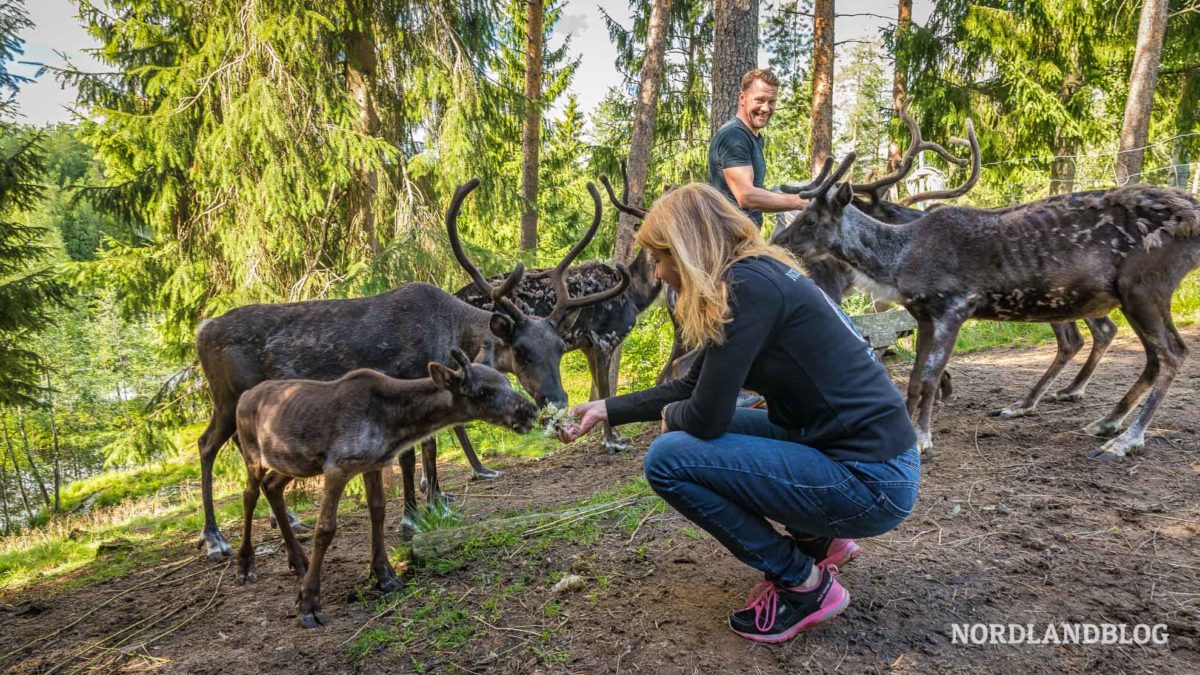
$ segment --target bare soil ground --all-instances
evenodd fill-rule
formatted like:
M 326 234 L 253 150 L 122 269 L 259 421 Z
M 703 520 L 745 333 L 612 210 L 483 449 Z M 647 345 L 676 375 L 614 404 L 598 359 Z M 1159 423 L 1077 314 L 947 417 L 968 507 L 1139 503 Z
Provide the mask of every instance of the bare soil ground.
M 1016 399 L 1052 359 L 1053 347 L 996 350 L 954 359 L 956 397 L 935 413 L 936 460 L 925 467 L 918 509 L 896 532 L 861 542 L 864 554 L 841 571 L 852 602 L 843 616 L 779 646 L 754 645 L 731 634 L 724 623 L 759 576 L 654 499 L 537 537 L 513 537 L 478 543 L 458 558 L 414 567 L 407 589 L 389 597 L 359 596 L 369 548 L 365 509 L 347 511 L 325 566 L 323 603 L 332 623 L 321 630 L 303 630 L 296 621 L 295 584 L 281 553 L 259 557 L 257 584 L 236 587 L 232 565 L 205 561 L 184 541 L 163 548 L 160 565 L 93 587 L 62 592 L 51 585 L 2 599 L 0 649 L 17 652 L 0 661 L 0 668 L 18 672 L 149 670 L 165 672 L 702 672 L 1046 672 L 1200 672 L 1200 359 L 1194 354 L 1161 410 L 1144 452 L 1119 464 L 1099 464 L 1085 457 L 1100 442 L 1077 431 L 1112 405 L 1136 377 L 1144 362 L 1137 340 L 1126 332 L 1118 339 L 1082 403 L 1044 403 L 1036 416 L 1004 422 L 985 414 Z M 444 466 L 445 482 L 470 520 L 573 505 L 638 476 L 649 435 L 642 435 L 627 453 L 609 457 L 593 440 L 536 461 L 491 460 L 505 475 L 489 483 L 466 483 L 464 467 Z M 1168 645 L 983 646 L 951 644 L 953 623 L 1033 624 L 1039 636 L 1048 623 L 1167 624 Z M 555 595 L 552 583 L 568 572 L 584 578 L 584 588 Z M 261 547 L 273 548 L 278 536 L 263 522 L 256 524 Z M 235 522 L 221 524 L 232 540 L 239 532 Z M 1191 345 L 1200 344 L 1200 329 L 1185 335 Z M 893 371 L 899 382 L 908 374 L 900 364 Z

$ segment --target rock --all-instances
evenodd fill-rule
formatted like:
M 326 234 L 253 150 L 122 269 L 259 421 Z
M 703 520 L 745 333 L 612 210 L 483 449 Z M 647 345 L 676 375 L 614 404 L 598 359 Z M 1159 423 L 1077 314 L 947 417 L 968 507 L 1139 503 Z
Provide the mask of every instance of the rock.
M 587 580 L 581 576 L 572 574 L 564 577 L 551 588 L 552 593 L 563 593 L 578 590 L 587 586 Z

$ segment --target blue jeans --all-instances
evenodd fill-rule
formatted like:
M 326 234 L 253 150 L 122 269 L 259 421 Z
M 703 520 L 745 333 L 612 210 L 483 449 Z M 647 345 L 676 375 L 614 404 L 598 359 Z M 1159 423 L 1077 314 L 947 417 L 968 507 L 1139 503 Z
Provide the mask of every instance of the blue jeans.
M 690 520 L 710 533 L 740 560 L 764 572 L 767 579 L 784 586 L 798 586 L 809 577 L 814 560 L 799 551 L 791 537 L 780 534 L 767 519 L 783 524 L 790 535 L 847 538 L 875 536 L 893 530 L 910 514 L 917 497 L 920 478 L 920 458 L 915 446 L 888 462 L 840 462 L 811 447 L 786 440 L 786 431 L 768 420 L 766 410 L 737 409 L 727 433 L 707 441 L 679 431 L 662 434 L 652 442 L 644 459 L 645 474 L 653 490 Z

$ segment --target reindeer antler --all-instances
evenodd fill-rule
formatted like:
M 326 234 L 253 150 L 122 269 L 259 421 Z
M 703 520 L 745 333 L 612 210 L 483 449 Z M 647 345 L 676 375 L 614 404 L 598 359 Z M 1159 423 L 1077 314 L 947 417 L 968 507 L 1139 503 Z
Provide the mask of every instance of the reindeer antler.
M 852 188 L 855 193 L 864 194 L 876 200 L 880 198 L 881 191 L 885 190 L 896 184 L 910 172 L 914 161 L 921 152 L 928 150 L 932 150 L 948 162 L 958 166 L 964 166 L 968 160 L 954 156 L 938 143 L 923 140 L 918 124 L 908 113 L 908 106 L 913 101 L 911 97 L 904 100 L 900 109 L 900 116 L 908 128 L 911 136 L 910 144 L 896 170 L 891 174 L 886 175 L 870 183 L 859 185 L 852 184 Z
M 933 199 L 947 199 L 961 196 L 970 190 L 978 180 L 981 172 L 981 151 L 975 133 L 972 121 L 969 117 L 966 121 L 967 131 L 967 139 L 952 137 L 950 142 L 959 145 L 968 146 L 972 154 L 972 166 L 971 173 L 966 182 L 954 189 L 925 192 L 909 196 L 899 201 L 901 205 L 908 206 L 918 202 Z
M 822 180 L 810 184 L 804 189 L 798 189 L 794 193 L 805 199 L 811 199 L 826 192 L 828 188 L 836 183 L 848 172 L 856 158 L 856 153 L 851 150 L 843 159 L 832 175 L 828 175 L 828 167 L 832 165 L 832 158 L 827 158 L 824 167 L 817 177 Z
M 458 234 L 457 219 L 461 206 L 467 195 L 480 185 L 480 180 L 475 178 L 457 187 L 447 211 L 446 222 L 451 246 L 456 259 L 473 280 L 477 287 L 489 296 L 495 306 L 503 309 L 515 320 L 521 320 L 525 315 L 507 296 L 516 286 L 524 275 L 524 265 L 518 261 L 513 271 L 500 286 L 493 286 L 470 261 L 465 252 Z
M 810 190 L 824 182 L 833 166 L 834 161 L 832 157 L 827 157 L 824 162 L 821 171 L 810 182 L 802 184 L 781 184 L 779 187 L 780 192 L 791 194 L 799 194 L 805 191 Z
M 627 171 L 626 161 L 622 159 L 620 163 L 623 181 L 623 189 L 622 198 L 618 200 L 606 174 L 601 174 L 599 179 L 606 189 L 609 197 L 610 201 L 617 210 L 643 220 L 648 211 L 647 209 L 637 206 L 632 206 L 628 202 L 630 187 Z
M 594 214 L 592 224 L 581 241 L 578 242 L 549 274 L 550 282 L 556 294 L 556 304 L 547 319 L 553 323 L 560 321 L 570 310 L 608 300 L 624 292 L 630 283 L 631 275 L 623 263 L 616 266 L 621 278 L 617 285 L 609 289 L 577 298 L 570 297 L 565 279 L 566 270 L 574 260 L 593 239 L 600 225 L 602 209 L 600 197 L 596 186 L 589 181 L 587 187 L 594 203 Z

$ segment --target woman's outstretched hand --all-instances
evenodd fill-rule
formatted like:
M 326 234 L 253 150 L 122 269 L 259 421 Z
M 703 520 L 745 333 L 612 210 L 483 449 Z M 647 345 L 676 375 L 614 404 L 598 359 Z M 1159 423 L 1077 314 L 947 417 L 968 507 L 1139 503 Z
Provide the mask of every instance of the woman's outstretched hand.
M 572 425 L 559 432 L 558 437 L 563 443 L 574 441 L 589 432 L 595 425 L 608 419 L 605 401 L 601 399 L 580 404 L 572 408 L 570 412 L 573 416 L 580 418 L 579 425 Z

